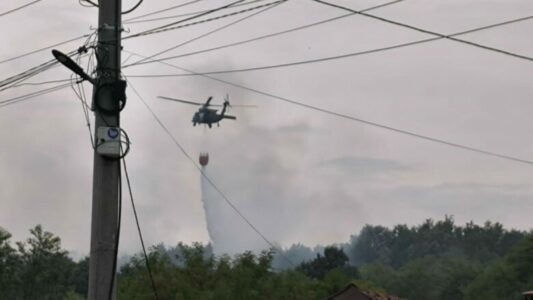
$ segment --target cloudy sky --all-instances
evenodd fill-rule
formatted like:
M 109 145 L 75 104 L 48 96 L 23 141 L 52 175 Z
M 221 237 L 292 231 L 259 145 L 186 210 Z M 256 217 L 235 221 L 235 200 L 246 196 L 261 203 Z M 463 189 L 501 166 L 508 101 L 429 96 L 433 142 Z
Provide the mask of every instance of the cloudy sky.
M 453 215 L 458 222 L 496 220 L 511 228 L 530 229 L 533 206 L 532 166 L 453 148 L 314 111 L 200 76 L 156 78 L 134 77 L 140 75 L 185 73 L 167 65 L 153 63 L 123 69 L 126 76 L 189 154 L 195 157 L 201 152 L 209 152 L 211 157 L 208 174 L 229 199 L 272 241 L 286 247 L 299 241 L 308 245 L 344 242 L 365 224 L 417 224 L 426 219 Z M 531 119 L 533 64 L 529 61 L 446 40 L 441 40 L 394 50 L 324 62 L 259 71 L 214 75 L 218 78 L 267 93 L 404 130 L 523 159 L 533 159 Z M 38 224 L 62 237 L 64 247 L 77 256 L 89 252 L 92 180 L 92 150 L 81 106 L 71 89 L 66 89 L 0 108 L 0 224 L 20 240 L 28 237 L 28 229 Z M 132 90 L 128 89 L 129 102 L 122 114 L 123 127 L 132 139 L 132 149 L 127 159 L 146 244 L 207 241 L 206 221 L 201 199 L 200 174 L 174 144 Z M 199 72 L 257 67 L 339 55 L 424 39 L 432 36 L 361 16 L 351 16 L 311 28 L 234 47 L 172 60 L 167 63 Z M 44 0 L 25 9 L 0 17 L 0 32 L 4 38 L 0 61 L 24 53 L 92 32 L 97 23 L 97 9 L 81 7 L 77 1 Z M 526 0 L 408 0 L 375 10 L 372 14 L 444 34 L 448 34 L 533 15 L 533 2 Z M 162 55 L 177 55 L 239 41 L 343 15 L 344 11 L 308 0 L 290 0 L 249 19 Z M 258 109 L 232 109 L 238 120 L 222 122 L 220 128 L 192 127 L 190 120 L 195 107 L 155 99 L 159 95 L 202 101 L 212 95 L 220 103 L 227 92 L 234 104 L 257 104 Z M 240 15 L 158 34 L 124 40 L 124 50 L 149 56 L 246 16 Z M 531 20 L 461 36 L 466 40 L 532 57 Z M 228 206 L 220 205 L 220 223 L 238 251 L 266 246 Z M 130 206 L 125 197 L 121 252 L 130 253 L 140 250 Z M 0 65 L 2 77 L 8 77 L 53 58 L 45 51 Z M 232 1 L 205 0 L 152 17 L 171 16 L 222 6 Z M 131 18 L 187 1 L 145 1 Z M 59 66 L 27 81 L 32 82 L 69 78 L 69 72 Z M 52 86 L 23 86 L 0 92 L 0 101 L 41 89 Z M 376 0 L 330 0 L 358 10 L 384 3 Z M 124 24 L 128 35 L 176 20 Z M 26 3 L 22 1 L 1 1 L 0 13 Z M 65 53 L 81 46 L 81 40 L 57 47 Z M 124 7 L 129 7 L 137 1 L 125 0 Z M 130 57 L 128 64 L 140 58 Z M 267 3 L 263 1 L 245 7 Z

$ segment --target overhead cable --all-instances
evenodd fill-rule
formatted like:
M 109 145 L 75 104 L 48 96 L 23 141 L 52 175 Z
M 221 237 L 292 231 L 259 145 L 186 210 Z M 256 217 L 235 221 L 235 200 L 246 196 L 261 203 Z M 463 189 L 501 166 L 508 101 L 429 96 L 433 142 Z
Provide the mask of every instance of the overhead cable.
M 281 31 L 264 35 L 249 39 L 241 41 L 231 43 L 211 48 L 200 50 L 178 55 L 166 57 L 155 60 L 150 60 L 142 61 L 124 66 L 123 68 L 132 66 L 145 64 L 174 59 L 208 52 L 222 49 L 245 44 L 248 43 L 289 33 L 309 28 L 345 18 L 354 15 L 354 13 L 349 13 L 343 15 L 304 25 Z M 406 0 L 396 0 L 362 10 L 364 11 L 368 11 L 380 8 L 401 2 Z
M 46 62 L 37 66 L 31 68 L 25 71 L 7 78 L 1 81 L 0 82 L 0 91 L 3 91 L 7 89 L 11 88 L 18 83 L 19 83 L 30 78 L 47 70 L 58 63 L 55 59 Z
M 150 264 L 145 245 L 139 220 L 135 204 L 128 172 L 125 157 L 122 157 L 123 167 L 124 172 L 129 193 L 132 207 L 137 228 L 142 248 L 145 261 L 145 265 L 146 265 L 150 280 L 153 294 L 156 300 L 158 299 L 158 295 L 157 290 L 153 276 L 152 270 Z
M 142 3 L 145 0 L 139 0 L 136 5 L 135 4 L 132 8 L 122 12 L 123 16 L 125 14 L 128 14 L 132 12 L 138 8 Z
M 144 35 L 154 34 L 177 29 L 188 27 L 195 25 L 201 24 L 217 20 L 245 13 L 265 7 L 272 6 L 288 0 L 276 0 L 278 1 L 271 2 L 266 4 L 255 6 L 251 8 L 245 9 L 238 11 L 218 16 L 198 21 L 170 27 L 155 31 L 151 31 Z M 139 37 L 137 36 L 129 36 L 126 38 L 135 37 Z
M 243 72 L 255 71 L 303 65 L 341 59 L 391 50 L 425 43 L 444 39 L 441 37 L 435 37 L 433 38 L 425 39 L 411 42 L 398 44 L 390 46 L 356 52 L 352 52 L 345 54 L 314 59 L 285 63 L 281 64 L 253 67 L 228 70 L 207 71 L 196 74 L 192 73 L 170 74 L 160 74 L 138 75 L 128 75 L 133 78 L 137 77 L 141 78 L 160 77 L 183 77 L 203 75 L 208 75 L 225 74 Z M 469 33 L 476 32 L 523 21 L 533 19 L 533 16 L 529 16 L 512 20 L 486 26 L 484 26 L 448 35 L 450 37 L 463 35 Z M 166 59 L 159 59 L 149 62 L 158 62 Z
M 84 86 L 82 82 L 77 81 L 76 83 L 77 91 L 74 85 L 75 83 L 75 78 L 80 78 L 72 73 L 71 78 L 71 88 L 77 97 L 80 101 L 81 105 L 89 135 L 90 139 L 90 142 L 93 149 L 95 148 L 95 144 L 91 127 L 90 115 L 89 110 L 90 112 L 91 108 L 87 103 Z
M 80 5 L 87 7 L 99 7 L 99 4 L 94 2 L 90 0 L 79 0 Z M 84 5 L 81 3 L 86 2 L 90 4 L 89 6 Z
M 4 16 L 17 11 L 27 7 L 43 0 L 36 0 L 34 1 L 33 1 L 18 7 L 7 11 L 2 13 L 0 13 L 0 17 Z
M 412 30 L 431 35 L 441 38 L 451 40 L 456 42 L 465 44 L 506 55 L 526 60 L 533 61 L 533 58 L 523 55 L 500 49 L 465 40 L 456 38 L 450 35 L 446 35 L 414 26 L 381 17 L 363 12 L 354 10 L 340 5 L 334 4 L 321 0 L 311 0 L 328 6 L 337 8 L 377 20 L 394 25 Z
M 79 36 L 65 41 L 48 46 L 29 52 L 13 57 L 6 59 L 0 61 L 0 64 L 12 61 L 18 59 L 37 53 L 62 45 L 75 41 L 85 38 L 90 36 L 90 34 L 86 34 L 86 35 Z
M 160 26 L 150 29 L 134 34 L 128 36 L 123 38 L 123 40 L 129 39 L 135 37 L 152 34 L 152 33 L 157 32 L 161 32 L 163 29 L 171 27 L 175 25 L 183 23 L 209 14 L 214 13 L 221 10 L 234 5 L 243 1 L 245 0 L 237 0 L 226 5 L 213 9 L 210 10 L 206 12 L 202 13 L 177 21 Z
M 40 90 L 27 94 L 8 99 L 2 100 L 0 100 L 0 108 L 20 102 L 28 100 L 36 97 L 50 93 L 66 88 L 70 86 L 70 83 L 67 83 L 59 85 L 53 87 Z
M 197 2 L 202 1 L 203 0 L 195 0 L 187 2 L 184 3 L 169 7 L 149 13 L 142 15 L 137 16 L 127 19 L 123 21 L 123 24 L 133 23 L 133 21 L 138 19 L 157 14 L 186 6 Z
M 121 171 L 120 164 L 118 164 L 118 182 L 117 213 L 117 220 L 115 233 L 114 240 L 113 251 L 114 249 L 113 257 L 113 261 L 111 271 L 111 280 L 108 291 L 108 295 L 107 300 L 114 300 L 115 282 L 117 275 L 118 254 L 120 239 L 122 219 L 122 205 L 123 203 L 122 198 L 123 194 L 122 189 L 122 175 Z M 122 151 L 122 146 L 120 148 Z
M 176 49 L 183 46 L 215 33 L 253 17 L 269 10 L 288 0 L 277 0 L 279 1 L 272 2 L 268 5 L 262 9 L 256 12 L 222 26 L 195 37 L 179 44 L 153 54 L 146 58 L 141 59 L 135 62 L 128 65 L 123 66 L 123 69 L 131 65 L 137 64 L 160 55 Z
M 176 69 L 195 74 L 222 83 L 258 94 L 265 96 L 269 98 L 292 104 L 301 107 L 336 117 L 383 129 L 389 131 L 436 143 L 472 152 L 516 162 L 531 165 L 533 165 L 533 161 L 512 156 L 498 153 L 452 142 L 437 138 L 382 124 L 346 114 L 337 112 L 324 108 L 308 104 L 295 100 L 280 96 L 236 83 L 200 73 L 166 62 L 158 62 Z M 136 54 L 142 57 L 142 55 Z
M 46 62 L 15 75 L 12 76 L 0 81 L 0 92 L 14 87 L 18 85 L 22 82 L 28 79 L 44 72 L 59 65 L 59 63 L 55 58 L 50 60 Z M 80 52 L 75 50 L 68 53 L 65 55 L 72 56 Z
M 136 18 L 137 20 L 130 19 L 123 22 L 125 24 L 133 24 L 151 22 L 172 19 L 193 15 L 194 15 L 206 12 L 209 10 L 199 10 L 201 11 L 196 11 L 192 12 L 184 13 L 177 15 L 162 17 L 147 19 L 142 19 L 138 20 L 138 18 Z M 229 8 L 234 8 L 248 5 L 259 2 L 265 1 L 267 0 L 254 0 L 243 3 L 236 4 Z M 174 8 L 183 6 L 184 4 L 176 6 L 175 6 L 168 9 L 160 10 L 163 12 L 167 11 Z M 197 0 L 195 1 L 191 1 L 194 2 L 199 1 Z
M 55 83 L 65 82 L 69 82 L 72 80 L 70 79 L 60 79 L 56 80 L 52 80 L 37 82 L 28 82 L 16 84 L 11 87 L 29 86 L 34 86 L 45 85 Z

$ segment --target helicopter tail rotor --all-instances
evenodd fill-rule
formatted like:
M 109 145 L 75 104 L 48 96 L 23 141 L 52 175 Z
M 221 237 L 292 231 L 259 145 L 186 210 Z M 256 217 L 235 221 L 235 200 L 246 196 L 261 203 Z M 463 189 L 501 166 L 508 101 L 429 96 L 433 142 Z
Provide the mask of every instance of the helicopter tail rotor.
M 231 108 L 232 106 L 230 102 L 226 99 L 225 100 L 223 104 L 223 105 L 228 107 Z
M 226 94 L 225 98 L 224 99 L 224 106 L 226 106 L 230 108 L 232 107 L 232 106 L 229 100 L 229 94 Z

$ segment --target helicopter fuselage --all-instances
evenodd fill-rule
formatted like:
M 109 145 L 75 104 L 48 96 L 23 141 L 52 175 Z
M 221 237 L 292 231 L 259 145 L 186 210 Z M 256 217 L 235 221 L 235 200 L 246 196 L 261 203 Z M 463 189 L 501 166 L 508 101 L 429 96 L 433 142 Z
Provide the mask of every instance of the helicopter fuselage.
M 202 107 L 195 113 L 192 120 L 193 126 L 195 126 L 198 124 L 205 124 L 209 126 L 211 128 L 214 123 L 218 124 L 222 119 L 233 119 L 233 120 L 237 119 L 233 116 L 224 115 L 224 110 L 219 114 L 218 114 L 216 109 L 213 109 Z

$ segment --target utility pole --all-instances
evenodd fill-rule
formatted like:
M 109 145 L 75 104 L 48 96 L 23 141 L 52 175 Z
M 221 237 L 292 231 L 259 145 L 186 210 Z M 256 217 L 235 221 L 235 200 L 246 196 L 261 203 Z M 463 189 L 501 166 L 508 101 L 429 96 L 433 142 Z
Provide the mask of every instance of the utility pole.
M 92 106 L 95 113 L 95 140 L 93 182 L 91 237 L 88 300 L 103 300 L 116 297 L 115 280 L 115 258 L 118 235 L 118 214 L 120 191 L 120 175 L 121 169 L 120 158 L 107 157 L 101 154 L 98 149 L 105 143 L 101 135 L 101 129 L 120 127 L 120 111 L 123 107 L 125 102 L 125 83 L 120 79 L 121 45 L 121 0 L 99 0 L 98 41 L 96 52 L 98 64 L 97 69 L 97 75 L 93 89 L 93 102 Z

